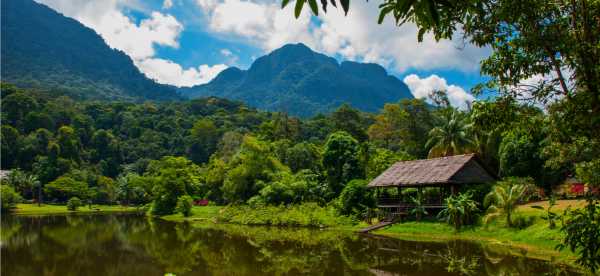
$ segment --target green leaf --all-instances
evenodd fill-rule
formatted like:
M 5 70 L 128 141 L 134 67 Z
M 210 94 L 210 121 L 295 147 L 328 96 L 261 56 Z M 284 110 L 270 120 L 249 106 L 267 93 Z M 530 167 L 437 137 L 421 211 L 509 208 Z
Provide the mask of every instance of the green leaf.
M 295 11 L 295 17 L 298 18 L 300 16 L 305 0 L 296 0 Z
M 349 10 L 350 0 L 340 0 L 340 2 L 344 11 L 344 12 L 346 16 Z
M 428 0 L 427 2 L 431 17 L 433 20 L 434 25 L 438 25 L 440 20 L 439 18 L 439 14 L 437 9 L 436 4 L 434 0 Z
M 283 0 L 282 3 L 281 7 L 282 9 L 286 7 L 289 3 L 290 0 Z
M 321 0 L 321 2 L 322 8 L 325 13 L 327 12 L 327 2 L 328 4 L 327 0 Z
M 394 9 L 394 7 L 392 6 L 386 6 L 381 9 L 378 20 L 378 24 L 382 24 L 383 21 L 386 15 Z
M 318 6 L 316 0 L 308 0 L 309 6 L 314 14 L 318 16 Z

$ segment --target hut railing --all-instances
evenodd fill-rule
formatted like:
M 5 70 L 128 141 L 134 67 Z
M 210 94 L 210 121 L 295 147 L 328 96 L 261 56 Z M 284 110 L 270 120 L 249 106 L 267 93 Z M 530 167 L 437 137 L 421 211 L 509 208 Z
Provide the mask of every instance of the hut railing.
M 413 207 L 416 205 L 407 198 L 395 197 L 379 197 L 377 201 L 378 206 L 387 206 L 408 207 Z M 444 200 L 440 198 L 425 198 L 423 204 L 426 207 L 444 207 Z

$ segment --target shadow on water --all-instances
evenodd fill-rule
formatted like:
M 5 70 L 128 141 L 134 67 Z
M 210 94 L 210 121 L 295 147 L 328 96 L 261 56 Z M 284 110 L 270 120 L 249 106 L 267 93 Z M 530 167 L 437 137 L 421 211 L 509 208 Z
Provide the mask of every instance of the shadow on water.
M 1 254 L 2 258 L 1 275 L 162 275 L 169 272 L 178 275 L 297 275 L 301 274 L 326 275 L 567 275 L 574 274 L 566 268 L 548 262 L 502 253 L 476 243 L 460 241 L 447 243 L 406 241 L 347 232 L 304 229 L 257 227 L 230 225 L 191 225 L 187 223 L 172 223 L 136 215 L 113 214 L 109 215 L 80 215 L 29 217 L 6 216 L 2 218 Z

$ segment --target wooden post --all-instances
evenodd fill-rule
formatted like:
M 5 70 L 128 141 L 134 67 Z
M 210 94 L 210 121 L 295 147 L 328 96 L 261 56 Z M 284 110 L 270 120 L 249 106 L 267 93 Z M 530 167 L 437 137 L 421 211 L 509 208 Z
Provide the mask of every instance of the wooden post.
M 451 187 L 451 194 L 454 195 L 458 194 L 458 189 L 456 185 L 454 184 L 452 184 Z

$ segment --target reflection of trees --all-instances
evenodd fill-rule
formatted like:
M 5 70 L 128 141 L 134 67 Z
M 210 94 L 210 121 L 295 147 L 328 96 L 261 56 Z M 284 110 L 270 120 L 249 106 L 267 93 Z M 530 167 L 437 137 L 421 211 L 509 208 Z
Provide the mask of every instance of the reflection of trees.
M 477 258 L 480 264 L 475 274 L 481 275 L 542 274 L 556 267 L 540 261 L 533 261 L 522 256 L 508 255 L 494 247 L 488 248 L 478 244 L 462 242 L 441 243 L 404 241 L 376 236 L 367 236 L 341 231 L 323 231 L 311 229 L 255 227 L 250 226 L 173 223 L 142 217 L 127 215 L 93 216 L 58 216 L 38 218 L 16 218 L 2 221 L 3 239 L 2 260 L 15 265 L 2 266 L 2 273 L 9 275 L 35 274 L 76 275 L 87 274 L 110 275 L 162 275 L 167 272 L 183 275 L 292 275 L 300 274 L 323 275 L 369 275 L 376 273 L 383 275 L 447 275 L 448 260 Z M 441 258 L 442 254 L 447 254 L 448 258 Z

